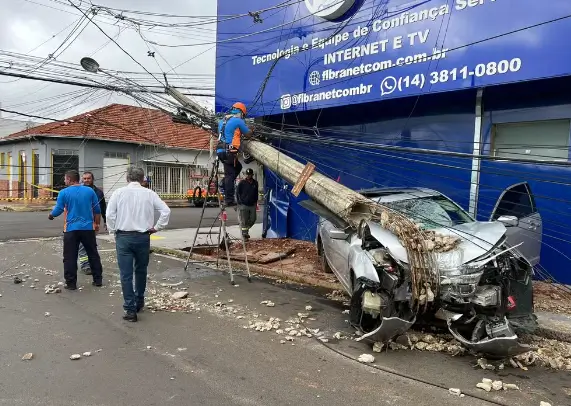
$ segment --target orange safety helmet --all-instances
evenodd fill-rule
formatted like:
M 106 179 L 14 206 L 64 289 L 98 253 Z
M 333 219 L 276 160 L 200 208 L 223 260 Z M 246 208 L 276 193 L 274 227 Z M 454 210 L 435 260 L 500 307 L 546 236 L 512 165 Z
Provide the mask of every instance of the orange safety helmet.
M 240 110 L 243 114 L 245 117 L 247 113 L 247 109 L 245 104 L 241 102 L 238 102 L 234 104 L 233 103 L 232 108 Z

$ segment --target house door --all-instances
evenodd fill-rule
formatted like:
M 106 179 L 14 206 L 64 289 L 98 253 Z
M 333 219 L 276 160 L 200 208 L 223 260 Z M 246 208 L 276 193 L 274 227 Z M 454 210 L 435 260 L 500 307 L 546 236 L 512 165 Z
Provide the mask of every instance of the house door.
M 541 216 L 537 210 L 531 188 L 527 182 L 515 184 L 506 189 L 500 196 L 492 213 L 491 220 L 499 220 L 506 224 L 507 230 L 506 234 L 508 244 L 512 246 L 522 243 L 522 245 L 517 248 L 529 262 L 534 266 L 539 264 L 542 241 L 542 221 Z
M 103 164 L 103 177 L 102 181 L 103 191 L 107 200 L 111 197 L 113 191 L 121 187 L 126 186 L 126 172 L 129 166 L 130 161 L 129 158 L 117 157 L 104 157 Z

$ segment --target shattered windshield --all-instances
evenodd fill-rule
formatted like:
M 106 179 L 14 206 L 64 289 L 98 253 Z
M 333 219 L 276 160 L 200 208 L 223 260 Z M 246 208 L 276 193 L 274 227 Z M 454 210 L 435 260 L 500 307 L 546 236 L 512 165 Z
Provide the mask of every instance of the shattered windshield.
M 432 196 L 420 198 L 381 203 L 391 208 L 412 219 L 424 229 L 432 229 L 444 227 L 449 227 L 474 221 L 465 212 L 449 200 L 441 196 Z

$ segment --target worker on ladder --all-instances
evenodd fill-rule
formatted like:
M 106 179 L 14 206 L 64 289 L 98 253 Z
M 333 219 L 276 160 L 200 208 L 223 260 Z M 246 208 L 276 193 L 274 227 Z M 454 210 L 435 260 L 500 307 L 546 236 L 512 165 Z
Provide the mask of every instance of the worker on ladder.
M 218 131 L 217 158 L 224 164 L 225 198 L 225 206 L 235 206 L 235 181 L 241 170 L 242 166 L 238 159 L 238 153 L 240 149 L 242 136 L 248 136 L 252 134 L 252 130 L 249 129 L 244 120 L 247 112 L 246 106 L 240 102 L 236 102 L 232 107 L 229 113 L 219 122 Z

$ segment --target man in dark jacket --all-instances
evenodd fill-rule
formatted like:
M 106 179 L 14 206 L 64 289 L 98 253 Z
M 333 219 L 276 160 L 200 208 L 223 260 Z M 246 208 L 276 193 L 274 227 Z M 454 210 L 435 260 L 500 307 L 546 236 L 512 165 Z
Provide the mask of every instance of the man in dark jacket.
M 242 234 L 245 239 L 250 239 L 249 232 L 250 228 L 256 223 L 256 208 L 258 200 L 258 182 L 253 177 L 253 170 L 249 167 L 245 172 L 246 178 L 240 181 L 237 187 L 237 202 L 239 206 L 239 212 Z
M 92 188 L 96 194 L 98 199 L 101 211 L 101 216 L 103 220 L 105 231 L 106 229 L 106 205 L 105 196 L 102 190 L 98 188 L 94 185 L 94 177 L 93 172 L 87 171 L 83 173 L 82 180 L 84 186 L 87 186 Z M 87 275 L 91 275 L 91 271 L 87 253 L 83 244 L 80 244 L 79 249 L 79 253 L 80 267 L 83 272 Z

